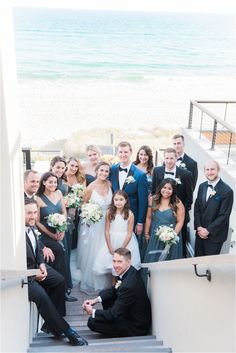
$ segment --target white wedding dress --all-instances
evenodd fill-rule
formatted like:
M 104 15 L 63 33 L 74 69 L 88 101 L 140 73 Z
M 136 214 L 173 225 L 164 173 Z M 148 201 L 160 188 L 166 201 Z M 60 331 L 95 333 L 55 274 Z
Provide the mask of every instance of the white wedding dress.
M 99 250 L 104 247 L 105 242 L 105 216 L 107 209 L 111 202 L 112 196 L 112 192 L 110 188 L 107 196 L 102 196 L 93 189 L 90 200 L 97 203 L 101 206 L 103 211 L 103 215 L 102 219 L 98 222 L 94 224 L 89 227 L 84 224 L 80 225 L 79 237 L 78 241 L 77 252 L 77 266 L 81 271 L 81 275 L 80 290 L 90 295 L 96 294 L 102 289 L 111 287 L 111 277 L 107 274 L 103 274 L 97 275 L 93 270 L 94 265 L 94 261 Z
M 115 218 L 110 224 L 110 239 L 112 247 L 114 250 L 122 246 L 124 242 L 127 235 L 128 225 L 128 220 L 130 219 L 125 220 L 122 215 L 116 214 Z M 98 253 L 95 260 L 93 270 L 97 275 L 107 273 L 111 273 L 114 275 L 116 275 L 112 265 L 112 260 L 113 256 L 109 252 L 106 242 Z M 141 262 L 139 248 L 137 239 L 135 234 L 133 232 L 131 238 L 126 248 L 127 248 L 131 251 L 131 263 L 138 271 L 141 267 Z

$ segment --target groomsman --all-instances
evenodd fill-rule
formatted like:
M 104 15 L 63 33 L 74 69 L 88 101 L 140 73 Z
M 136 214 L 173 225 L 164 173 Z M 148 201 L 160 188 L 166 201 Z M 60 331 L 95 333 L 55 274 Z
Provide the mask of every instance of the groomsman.
M 189 156 L 184 152 L 184 148 L 185 144 L 184 140 L 184 136 L 180 134 L 175 134 L 172 139 L 173 143 L 173 146 L 176 151 L 177 155 L 177 160 L 176 165 L 181 168 L 186 169 L 192 173 L 193 185 L 193 191 L 195 188 L 198 176 L 198 169 L 197 162 Z
M 40 177 L 38 172 L 34 170 L 26 170 L 24 173 L 24 198 L 33 199 L 39 187 Z
M 141 235 L 143 230 L 143 225 L 145 221 L 148 203 L 148 185 L 147 181 L 146 174 L 138 168 L 131 162 L 132 150 L 131 143 L 124 141 L 118 144 L 118 155 L 120 163 L 113 165 L 111 168 L 110 178 L 112 186 L 113 192 L 120 189 L 124 190 L 128 195 L 131 209 L 134 215 L 134 223 L 135 231 L 137 235 Z
M 220 253 L 222 246 L 228 235 L 229 225 L 229 220 L 233 203 L 233 191 L 227 184 L 223 182 L 219 175 L 220 167 L 217 161 L 210 161 L 205 164 L 204 170 L 207 181 L 200 184 L 194 207 L 194 227 L 196 231 L 195 256 L 215 255 Z
M 62 275 L 52 268 L 44 263 L 43 255 L 40 242 L 38 240 L 35 227 L 37 218 L 37 202 L 32 199 L 25 199 L 25 233 L 27 262 L 27 269 L 39 269 L 39 275 L 28 277 L 28 292 L 29 300 L 35 303 L 40 314 L 45 321 L 41 329 L 43 332 L 50 333 L 57 337 L 63 337 L 63 333 L 67 337 L 71 345 L 76 346 L 87 345 L 87 341 L 83 338 L 79 336 L 77 332 L 69 326 L 69 324 L 62 318 L 66 315 L 65 306 L 65 281 Z
M 185 207 L 185 220 L 182 230 L 183 248 L 183 253 L 186 258 L 186 252 L 187 230 L 187 224 L 190 220 L 189 216 L 189 212 L 193 201 L 193 185 L 192 176 L 191 172 L 186 169 L 181 168 L 176 165 L 177 159 L 177 154 L 175 148 L 167 148 L 164 152 L 164 166 L 155 167 L 153 171 L 152 190 L 153 196 L 156 192 L 157 187 L 163 179 L 167 178 L 171 178 L 175 180 L 177 185 L 177 195 L 183 203 Z

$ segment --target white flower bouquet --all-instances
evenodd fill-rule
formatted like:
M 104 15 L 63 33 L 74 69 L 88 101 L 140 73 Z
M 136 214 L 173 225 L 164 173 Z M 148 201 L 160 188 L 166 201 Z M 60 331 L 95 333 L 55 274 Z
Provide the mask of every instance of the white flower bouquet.
M 63 232 L 67 230 L 67 221 L 66 217 L 62 214 L 56 213 L 52 214 L 48 214 L 50 215 L 47 217 L 47 224 L 51 227 L 55 228 L 56 232 Z
M 164 261 L 167 257 L 170 249 L 172 245 L 178 243 L 179 239 L 179 238 L 172 225 L 169 226 L 165 225 L 161 225 L 156 231 L 156 235 L 160 241 L 162 241 L 165 245 L 164 249 L 161 254 L 158 261 Z
M 84 192 L 86 187 L 82 184 L 76 183 L 78 184 L 74 184 L 71 188 L 72 192 L 76 194 L 78 197 L 83 198 Z
M 80 207 L 83 202 L 83 197 L 85 189 L 85 186 L 82 184 L 74 184 L 71 188 L 71 193 L 70 191 L 66 197 L 65 195 L 65 201 L 66 207 L 71 208 L 76 208 Z
M 102 219 L 103 215 L 102 209 L 99 204 L 89 201 L 89 203 L 82 204 L 80 217 L 82 218 L 82 223 L 86 224 L 89 226 L 98 222 Z

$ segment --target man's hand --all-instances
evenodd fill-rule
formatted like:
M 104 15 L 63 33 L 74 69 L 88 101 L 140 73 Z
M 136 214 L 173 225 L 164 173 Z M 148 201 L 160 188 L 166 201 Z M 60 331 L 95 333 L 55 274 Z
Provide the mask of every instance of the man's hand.
M 92 315 L 92 311 L 93 311 L 92 305 L 87 304 L 83 304 L 83 308 L 87 313 L 88 315 Z
M 135 234 L 140 235 L 142 234 L 143 228 L 143 224 L 137 224 L 135 228 Z
M 40 272 L 40 274 L 36 276 L 36 280 L 39 282 L 44 281 L 47 276 L 47 272 L 45 264 L 40 264 L 39 268 Z
M 202 227 L 198 227 L 197 230 L 197 232 L 200 238 L 205 239 L 207 239 L 209 234 L 208 230 L 207 229 Z
M 55 234 L 56 240 L 63 240 L 65 233 L 66 232 L 58 232 Z
M 95 298 L 93 299 L 88 299 L 83 302 L 82 306 L 84 309 L 84 306 L 88 305 L 92 306 L 99 302 L 98 299 L 99 298 Z
M 55 258 L 54 254 L 51 249 L 45 246 L 43 249 L 43 252 L 44 260 L 47 262 L 51 261 L 52 263 L 55 259 Z

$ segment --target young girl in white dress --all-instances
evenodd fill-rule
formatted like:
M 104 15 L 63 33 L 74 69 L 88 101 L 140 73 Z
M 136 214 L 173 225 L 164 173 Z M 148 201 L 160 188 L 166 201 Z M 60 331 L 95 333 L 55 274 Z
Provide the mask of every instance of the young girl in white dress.
M 112 265 L 112 261 L 113 255 L 115 250 L 120 247 L 127 248 L 131 251 L 131 263 L 138 271 L 141 267 L 141 263 L 139 250 L 138 243 L 137 239 L 133 231 L 134 216 L 130 208 L 128 197 L 125 191 L 121 190 L 117 190 L 113 195 L 111 204 L 108 209 L 106 214 L 105 229 L 105 234 L 106 244 L 102 247 L 98 253 L 94 263 L 93 271 L 98 274 L 107 273 L 112 273 L 113 276 L 117 276 L 115 272 Z

